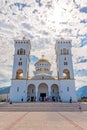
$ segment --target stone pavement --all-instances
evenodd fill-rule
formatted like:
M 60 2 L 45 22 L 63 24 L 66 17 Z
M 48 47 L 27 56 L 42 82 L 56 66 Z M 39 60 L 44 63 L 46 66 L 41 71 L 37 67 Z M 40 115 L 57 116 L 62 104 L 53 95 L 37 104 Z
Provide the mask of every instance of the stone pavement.
M 0 130 L 87 130 L 87 112 L 0 112 Z
M 31 112 L 27 111 L 26 113 L 26 111 L 22 112 L 18 111 L 14 112 L 10 111 L 12 112 L 6 111 L 8 112 L 4 111 L 6 112 L 1 111 L 0 114 L 0 130 L 87 130 L 87 111 L 81 111 L 83 112 L 77 111 L 72 111 L 68 112 L 66 111 L 50 112 L 48 111 L 42 112 L 43 111 L 39 112 Z

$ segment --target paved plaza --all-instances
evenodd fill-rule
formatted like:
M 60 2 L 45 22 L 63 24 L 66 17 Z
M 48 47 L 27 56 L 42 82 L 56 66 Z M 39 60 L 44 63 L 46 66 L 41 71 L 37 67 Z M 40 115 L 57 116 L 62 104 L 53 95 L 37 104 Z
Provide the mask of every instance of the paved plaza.
M 72 109 L 72 111 L 69 111 L 69 112 L 65 110 L 65 111 L 47 111 L 30 111 L 16 111 L 19 109 L 21 110 L 21 107 L 24 106 L 25 106 L 25 108 L 23 107 L 25 110 L 27 104 L 22 104 L 18 105 L 15 104 L 16 107 L 14 111 L 13 110 L 13 109 L 9 111 L 5 111 L 6 107 L 6 104 L 0 104 L 0 130 L 87 130 L 87 113 L 86 109 L 85 110 L 85 111 L 80 112 L 79 110 Z M 44 106 L 48 108 L 49 105 L 53 106 L 51 105 L 53 104 L 49 104 L 49 102 L 46 106 L 46 104 L 38 104 Z M 65 104 L 62 107 L 67 106 L 69 106 L 69 104 Z M 59 104 L 58 107 L 61 106 L 61 104 Z M 7 107 L 8 109 L 8 105 L 7 103 Z M 87 103 L 85 107 L 86 108 Z M 29 104 L 32 105 L 34 104 Z M 9 107 L 10 108 L 10 104 Z M 2 109 L 3 107 L 3 111 Z M 37 104 L 36 105 L 37 107 Z M 53 105 L 54 106 L 54 103 Z M 83 105 L 84 107 L 84 104 Z M 37 108 L 38 110 L 38 107 Z M 65 108 L 66 110 L 66 107 Z

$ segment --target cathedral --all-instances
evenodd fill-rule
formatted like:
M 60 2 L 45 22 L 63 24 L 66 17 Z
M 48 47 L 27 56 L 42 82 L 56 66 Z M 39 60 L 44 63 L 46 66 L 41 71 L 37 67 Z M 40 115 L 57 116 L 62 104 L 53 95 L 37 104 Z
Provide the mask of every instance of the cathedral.
M 34 75 L 32 78 L 29 74 L 30 54 L 31 49 L 31 45 L 30 40 L 24 38 L 21 40 L 14 40 L 15 51 L 14 52 L 13 69 L 11 82 L 10 97 L 10 101 L 15 102 L 34 102 L 32 101 L 40 102 L 49 101 L 58 102 L 56 101 L 63 102 L 70 102 L 70 99 L 72 102 L 76 102 L 77 101 L 75 89 L 75 82 L 73 70 L 72 56 L 71 49 L 71 40 L 66 40 L 62 38 L 57 40 L 55 45 L 56 59 L 57 72 L 57 76 L 56 78 L 52 76 L 51 65 L 51 64 L 43 55 L 41 59 L 40 59 L 34 64 L 35 68 Z

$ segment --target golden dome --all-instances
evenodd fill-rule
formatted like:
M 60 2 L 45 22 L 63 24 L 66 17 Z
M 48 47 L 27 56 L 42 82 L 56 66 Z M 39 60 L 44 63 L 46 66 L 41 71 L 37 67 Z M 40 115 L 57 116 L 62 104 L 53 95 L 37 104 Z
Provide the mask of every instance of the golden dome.
M 42 55 L 42 58 L 38 60 L 35 64 L 35 65 L 41 62 L 46 62 L 51 65 L 51 64 L 48 60 L 44 58 L 44 55 Z
M 35 63 L 35 65 L 41 62 L 46 62 L 51 65 L 51 63 L 46 59 L 42 59 L 44 58 L 40 59 Z

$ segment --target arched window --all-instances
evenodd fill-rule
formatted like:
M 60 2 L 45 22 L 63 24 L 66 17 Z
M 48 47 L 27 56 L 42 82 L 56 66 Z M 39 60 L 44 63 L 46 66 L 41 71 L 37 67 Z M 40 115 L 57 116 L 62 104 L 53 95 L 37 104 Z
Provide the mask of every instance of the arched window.
M 16 79 L 22 79 L 23 77 L 23 70 L 19 69 L 18 71 L 17 69 L 16 75 Z
M 24 56 L 25 54 L 25 49 L 24 51 Z
M 65 48 L 63 48 L 63 54 L 67 54 L 67 49 Z
M 20 51 L 20 55 L 23 55 L 24 53 L 23 49 L 21 47 Z
M 19 66 L 22 65 L 22 62 L 19 62 L 18 64 Z
M 67 91 L 69 91 L 69 87 L 67 87 Z
M 62 54 L 65 55 L 69 54 L 69 49 L 68 51 L 65 47 L 64 49 L 63 47 Z
M 68 65 L 68 62 L 66 61 L 64 61 L 64 65 Z
M 62 54 L 62 48 L 61 50 L 61 56 Z
M 19 87 L 17 87 L 17 92 L 19 92 Z
M 67 50 L 67 54 L 69 54 L 69 50 Z
M 17 54 L 19 55 L 19 50 L 17 50 Z
M 68 69 L 64 69 L 63 71 L 63 75 L 64 79 L 70 79 L 70 73 Z

